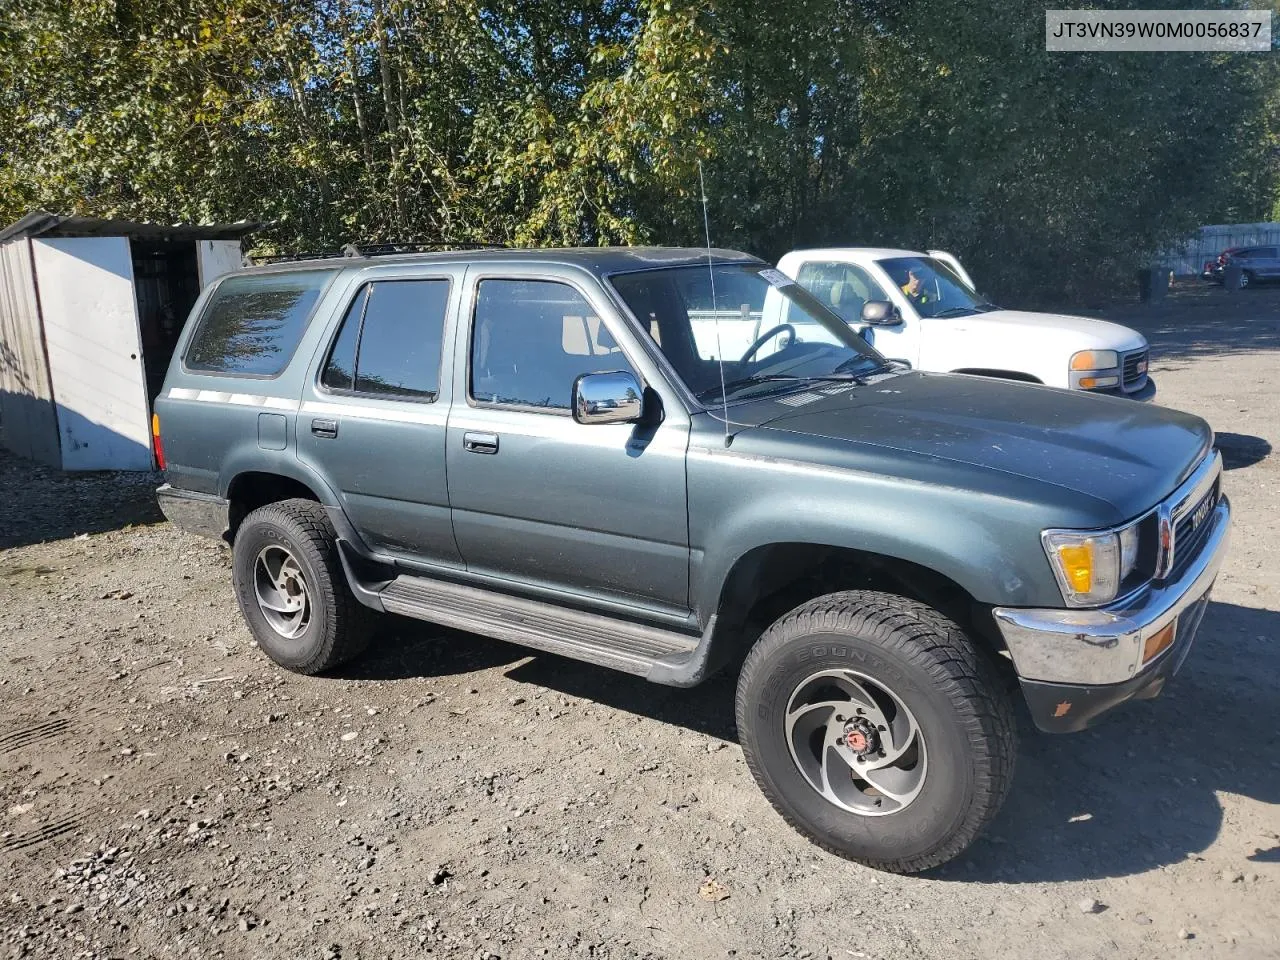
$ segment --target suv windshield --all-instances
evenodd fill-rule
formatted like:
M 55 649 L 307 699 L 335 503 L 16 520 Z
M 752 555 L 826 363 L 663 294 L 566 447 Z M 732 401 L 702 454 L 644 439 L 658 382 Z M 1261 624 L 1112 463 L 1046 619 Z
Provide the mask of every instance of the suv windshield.
M 886 368 L 886 361 L 839 318 L 795 282 L 758 262 L 675 267 L 612 275 L 608 280 L 699 401 L 742 400 L 811 380 L 857 379 Z
M 996 309 L 995 305 L 982 301 L 943 261 L 930 257 L 903 257 L 877 260 L 878 264 L 898 287 L 920 316 L 929 318 L 967 316 Z

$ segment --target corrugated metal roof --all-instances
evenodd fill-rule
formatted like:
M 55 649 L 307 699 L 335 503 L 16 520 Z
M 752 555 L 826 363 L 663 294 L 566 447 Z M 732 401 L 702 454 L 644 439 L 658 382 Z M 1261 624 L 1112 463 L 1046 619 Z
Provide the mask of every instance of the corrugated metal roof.
M 265 224 L 261 222 L 244 221 L 230 224 L 182 224 L 168 225 L 78 216 L 60 216 L 41 211 L 36 211 L 28 214 L 15 223 L 0 230 L 0 243 L 19 238 L 39 236 L 54 237 L 88 237 L 121 236 L 132 238 L 166 240 L 238 240 L 262 228 Z

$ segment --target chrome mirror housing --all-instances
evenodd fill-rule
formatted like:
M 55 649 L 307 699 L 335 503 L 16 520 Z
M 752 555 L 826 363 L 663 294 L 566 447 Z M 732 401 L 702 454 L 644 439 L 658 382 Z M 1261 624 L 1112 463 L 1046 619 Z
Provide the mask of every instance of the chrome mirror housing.
M 634 422 L 641 418 L 643 410 L 643 389 L 634 375 L 629 372 L 616 371 L 581 375 L 574 381 L 572 396 L 572 408 L 574 419 L 581 424 L 600 424 Z

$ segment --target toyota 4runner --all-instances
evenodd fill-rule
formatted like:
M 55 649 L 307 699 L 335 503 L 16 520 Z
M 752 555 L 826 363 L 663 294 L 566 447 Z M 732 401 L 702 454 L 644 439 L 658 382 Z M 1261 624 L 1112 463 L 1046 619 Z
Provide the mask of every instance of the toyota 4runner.
M 1155 696 L 1186 658 L 1226 548 L 1230 515 L 1208 424 L 1191 415 L 1117 399 L 993 379 L 912 371 L 886 360 L 810 293 L 760 260 L 730 251 L 637 248 L 460 252 L 275 264 L 228 275 L 203 292 L 184 331 L 155 410 L 155 451 L 167 473 L 158 501 L 175 524 L 230 541 L 237 602 L 258 645 L 283 668 L 313 675 L 360 654 L 383 610 L 560 654 L 674 686 L 692 686 L 726 666 L 737 670 L 736 724 L 746 759 L 762 791 L 787 821 L 824 847 L 882 870 L 921 871 L 958 855 L 995 814 L 1010 785 L 1016 750 L 1012 692 L 1018 688 L 1035 724 L 1045 731 L 1078 731 L 1122 701 Z M 691 316 L 733 319 L 752 312 L 788 318 L 729 356 L 695 336 Z M 796 335 L 808 325 L 826 331 L 819 341 Z

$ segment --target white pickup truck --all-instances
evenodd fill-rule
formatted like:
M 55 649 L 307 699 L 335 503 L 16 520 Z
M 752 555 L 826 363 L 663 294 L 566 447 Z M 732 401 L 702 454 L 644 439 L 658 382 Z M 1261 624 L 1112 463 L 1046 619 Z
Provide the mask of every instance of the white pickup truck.
M 957 259 L 941 251 L 918 252 L 875 248 L 830 248 L 793 251 L 779 261 L 778 271 L 795 280 L 861 332 L 884 355 L 925 371 L 966 373 L 1037 382 L 1056 387 L 1088 390 L 1150 400 L 1156 389 L 1148 374 L 1149 346 L 1143 335 L 1126 327 L 1098 319 L 1002 309 L 984 300 Z M 868 301 L 889 301 L 890 310 L 875 307 L 863 314 Z
M 918 252 L 875 248 L 829 248 L 788 252 L 778 264 L 778 273 L 798 282 L 826 306 L 842 317 L 882 354 L 921 370 L 982 375 L 1147 400 L 1155 395 L 1155 384 L 1148 375 L 1149 346 L 1143 336 L 1130 328 L 1098 319 L 1000 309 L 982 298 L 959 261 L 943 251 Z M 821 326 L 790 321 L 784 296 L 769 296 L 764 303 L 726 310 L 723 291 L 716 296 L 718 309 L 692 318 L 700 352 L 708 357 L 721 353 L 732 359 L 773 330 L 777 334 L 756 346 L 756 355 L 768 355 L 796 338 L 801 341 L 831 339 Z

